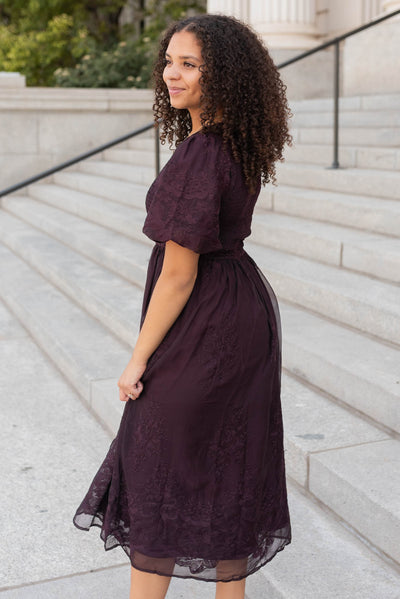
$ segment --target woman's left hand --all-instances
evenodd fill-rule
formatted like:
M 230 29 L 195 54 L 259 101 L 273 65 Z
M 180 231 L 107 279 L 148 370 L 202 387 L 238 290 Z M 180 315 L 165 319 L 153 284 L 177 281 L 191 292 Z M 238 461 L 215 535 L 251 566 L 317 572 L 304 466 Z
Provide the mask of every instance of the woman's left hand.
M 137 399 L 142 391 L 143 389 L 143 384 L 140 380 L 140 378 L 146 369 L 148 363 L 138 363 L 132 358 L 129 362 L 126 368 L 122 374 L 118 382 L 120 401 L 127 401 L 130 399 Z

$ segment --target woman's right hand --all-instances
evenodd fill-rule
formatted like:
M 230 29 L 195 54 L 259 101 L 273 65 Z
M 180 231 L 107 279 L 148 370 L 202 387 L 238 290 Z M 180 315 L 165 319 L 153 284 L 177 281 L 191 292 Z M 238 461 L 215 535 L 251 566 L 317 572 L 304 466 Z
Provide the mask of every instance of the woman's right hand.
M 136 400 L 143 390 L 143 384 L 140 379 L 147 367 L 147 363 L 138 363 L 132 357 L 126 368 L 122 374 L 118 382 L 120 401 L 127 401 L 130 399 Z

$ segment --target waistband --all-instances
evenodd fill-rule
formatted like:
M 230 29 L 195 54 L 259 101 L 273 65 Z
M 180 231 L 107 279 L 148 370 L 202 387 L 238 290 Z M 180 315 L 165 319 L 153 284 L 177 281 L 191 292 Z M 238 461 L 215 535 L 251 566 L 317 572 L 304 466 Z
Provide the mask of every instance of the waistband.
M 244 247 L 236 247 L 238 248 L 218 250 L 213 252 L 208 252 L 200 255 L 203 260 L 226 259 L 239 259 L 243 257 L 245 253 Z
M 205 253 L 200 254 L 200 258 L 203 260 L 224 259 L 239 259 L 243 257 L 246 253 L 244 249 L 242 244 L 230 249 L 223 249 Z M 161 248 L 165 248 L 165 242 L 155 242 L 155 245 Z

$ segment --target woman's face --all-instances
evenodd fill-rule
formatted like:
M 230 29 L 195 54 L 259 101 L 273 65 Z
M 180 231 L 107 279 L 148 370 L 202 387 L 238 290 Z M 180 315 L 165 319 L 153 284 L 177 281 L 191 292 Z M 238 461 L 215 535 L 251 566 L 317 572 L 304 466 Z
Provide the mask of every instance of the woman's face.
M 201 47 L 196 37 L 193 33 L 183 30 L 174 34 L 171 38 L 165 54 L 166 64 L 163 73 L 163 79 L 169 89 L 170 102 L 173 107 L 177 109 L 187 109 L 192 112 L 200 108 L 200 103 L 201 87 L 199 81 L 201 74 L 199 67 L 202 63 Z

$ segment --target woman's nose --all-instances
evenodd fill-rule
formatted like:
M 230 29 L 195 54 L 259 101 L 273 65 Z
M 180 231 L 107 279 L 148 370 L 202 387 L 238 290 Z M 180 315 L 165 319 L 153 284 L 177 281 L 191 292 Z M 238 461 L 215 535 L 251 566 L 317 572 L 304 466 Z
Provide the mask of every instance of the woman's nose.
M 179 79 L 181 75 L 178 67 L 174 65 L 169 65 L 166 69 L 166 78 L 173 79 Z

